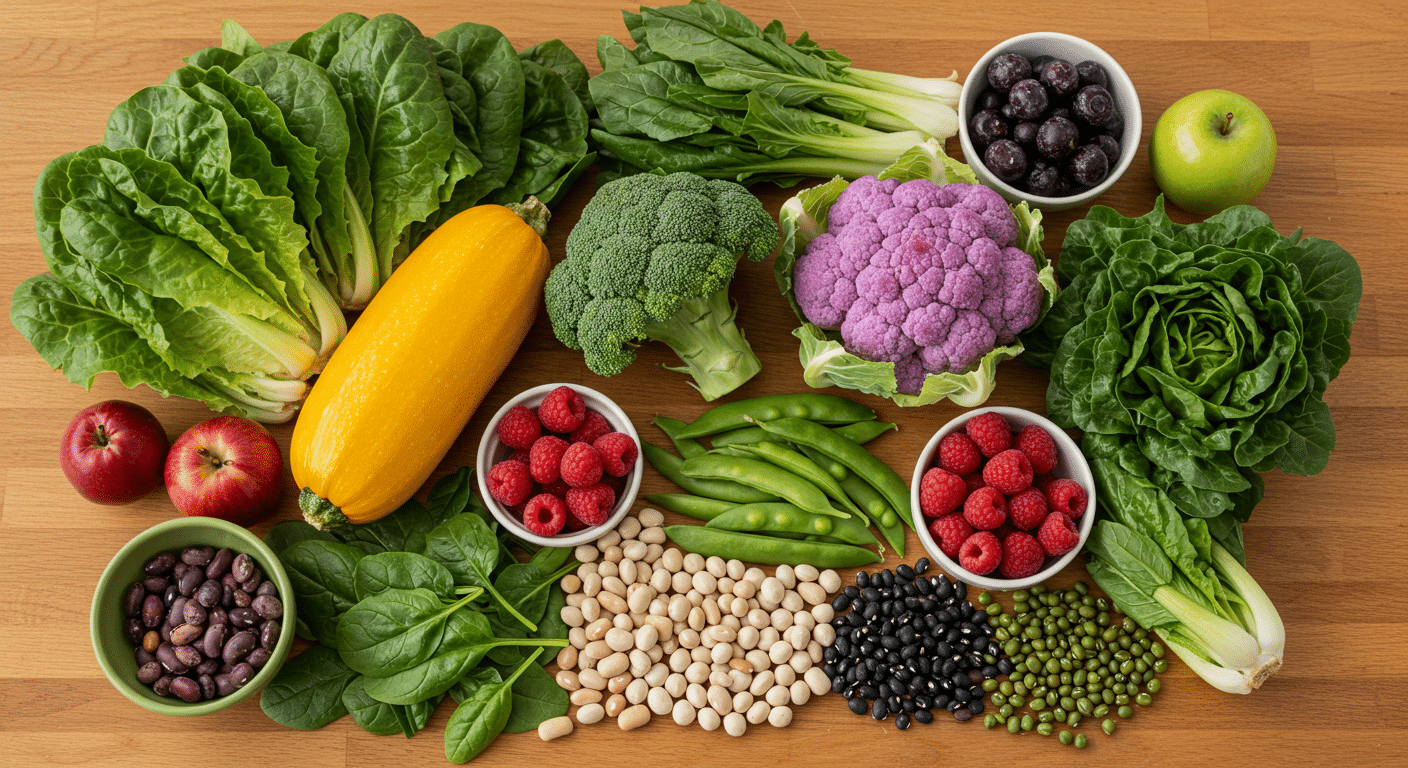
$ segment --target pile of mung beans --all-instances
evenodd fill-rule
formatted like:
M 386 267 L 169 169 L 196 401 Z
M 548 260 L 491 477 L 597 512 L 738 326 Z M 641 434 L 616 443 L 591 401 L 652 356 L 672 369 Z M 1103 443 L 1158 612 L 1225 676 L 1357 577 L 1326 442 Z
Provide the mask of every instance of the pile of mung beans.
M 988 680 L 982 684 L 991 705 L 983 721 L 986 728 L 1006 727 L 1012 734 L 1034 731 L 1043 736 L 1057 735 L 1060 743 L 1085 748 L 1087 736 L 1073 732 L 1084 718 L 1100 718 L 1103 733 L 1113 735 L 1118 720 L 1134 716 L 1133 704 L 1148 707 L 1161 685 L 1156 675 L 1167 670 L 1164 646 L 1129 618 L 1117 619 L 1107 599 L 1091 596 L 1085 582 L 1076 582 L 1070 590 L 1049 590 L 1043 585 L 1013 592 L 1013 612 L 1009 615 L 987 592 L 978 597 L 996 628 L 994 638 L 1015 667 L 1006 681 Z
M 838 573 L 806 565 L 777 567 L 772 577 L 742 562 L 664 548 L 663 515 L 655 509 L 642 509 L 593 544 L 578 547 L 574 555 L 583 565 L 560 582 L 568 601 L 561 614 L 569 629 L 569 645 L 558 654 L 556 679 L 576 707 L 575 720 L 586 725 L 611 716 L 624 731 L 643 726 L 655 716 L 670 715 L 679 726 L 695 723 L 710 731 L 722 728 L 732 736 L 742 736 L 750 724 L 783 727 L 791 723 L 793 708 L 829 691 L 831 684 L 819 665 L 824 647 L 834 640 L 830 594 L 841 587 Z M 571 729 L 556 721 L 544 738 L 558 738 Z

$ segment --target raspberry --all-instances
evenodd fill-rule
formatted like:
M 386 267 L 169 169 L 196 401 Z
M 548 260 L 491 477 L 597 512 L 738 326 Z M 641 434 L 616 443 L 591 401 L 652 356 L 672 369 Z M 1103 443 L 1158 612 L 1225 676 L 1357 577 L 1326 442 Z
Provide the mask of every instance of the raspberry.
M 1048 506 L 1045 495 L 1039 490 L 1035 488 L 1028 488 L 1008 500 L 1008 515 L 1013 525 L 1022 530 L 1029 530 L 1041 525 L 1047 516 Z
M 562 499 L 547 493 L 541 493 L 529 500 L 524 508 L 523 523 L 528 530 L 536 535 L 548 537 L 556 535 L 564 528 L 567 517 L 567 505 Z
M 959 563 L 963 568 L 976 575 L 986 575 L 998 567 L 1003 555 L 1003 547 L 996 535 L 988 531 L 979 531 L 968 537 L 961 546 L 959 553 Z
M 990 458 L 1010 448 L 1012 444 L 1012 433 L 1010 427 L 1003 416 L 995 412 L 986 412 L 972 418 L 966 423 L 965 430 L 984 456 Z
M 1064 554 L 1075 548 L 1079 541 L 1079 531 L 1074 522 L 1066 515 L 1060 512 L 1053 512 L 1047 516 L 1041 526 L 1037 535 L 1039 542 L 1047 554 L 1055 556 Z
M 920 492 L 920 505 L 922 513 L 926 516 L 936 518 L 948 514 L 961 506 L 968 495 L 968 489 L 962 478 L 944 469 L 936 467 L 928 470 L 921 479 Z
M 534 412 L 525 406 L 517 405 L 510 408 L 499 421 L 497 432 L 500 442 L 512 449 L 529 449 L 542 433 L 542 426 Z
M 616 493 L 604 484 L 599 483 L 588 486 L 572 488 L 566 494 L 566 506 L 578 520 L 589 526 L 599 525 L 607 521 L 615 503 Z
M 557 480 L 560 475 L 560 465 L 562 457 L 569 446 L 567 442 L 561 438 L 551 435 L 547 435 L 537 439 L 529 450 L 529 466 L 531 477 L 538 483 L 547 484 Z
M 566 522 L 564 528 L 565 532 L 575 532 L 583 530 L 590 527 L 575 516 L 572 512 L 570 508 L 567 509 Z
M 582 426 L 585 420 L 586 406 L 581 396 L 569 387 L 560 386 L 550 392 L 539 406 L 537 415 L 543 426 L 550 431 L 560 433 L 570 433 Z
M 1016 448 L 1026 455 L 1033 469 L 1036 474 L 1043 474 L 1051 472 L 1057 465 L 1058 457 L 1056 444 L 1051 435 L 1038 425 L 1034 424 L 1024 427 L 1018 435 L 1016 441 Z
M 582 425 L 572 432 L 569 437 L 569 442 L 575 443 L 580 442 L 593 443 L 600 437 L 614 430 L 604 416 L 593 410 L 587 410 Z
M 1049 507 L 1052 512 L 1060 512 L 1065 514 L 1073 520 L 1078 519 L 1084 514 L 1088 502 L 1088 498 L 1084 489 L 1077 483 L 1071 479 L 1059 478 L 1048 484 L 1045 490 Z
M 963 477 L 968 494 L 987 485 L 984 481 L 981 472 L 976 471 Z
M 506 460 L 513 461 L 521 463 L 525 466 L 530 466 L 531 462 L 530 453 L 528 449 L 515 449 L 512 454 L 509 455 Z
M 986 484 L 1009 496 L 1015 495 L 1031 486 L 1034 475 L 1031 463 L 1020 450 L 1008 449 L 991 458 L 983 468 L 982 475 Z
M 961 513 L 953 513 L 933 519 L 929 525 L 929 531 L 931 535 L 939 544 L 939 548 L 945 555 L 954 560 L 958 560 L 961 547 L 966 540 L 975 532 Z
M 635 442 L 629 435 L 619 432 L 611 432 L 598 438 L 592 444 L 601 457 L 604 470 L 607 474 L 616 477 L 623 477 L 630 473 L 638 457 L 639 449 Z
M 486 481 L 490 494 L 499 503 L 508 507 L 515 506 L 525 501 L 531 495 L 533 482 L 528 465 L 512 460 L 504 460 L 493 466 L 487 474 Z
M 977 530 L 990 530 L 998 527 L 1007 519 L 1007 499 L 997 490 L 991 487 L 984 487 L 976 490 L 968 496 L 963 505 L 963 517 Z
M 568 446 L 565 452 L 561 455 L 560 476 L 570 487 L 581 488 L 597 484 L 601 479 L 604 469 L 602 457 L 593 446 L 585 443 L 575 443 Z
M 566 492 L 572 488 L 560 478 L 550 483 L 541 485 L 541 492 L 551 494 L 560 498 L 565 498 Z
M 1045 553 L 1041 545 L 1029 533 L 1017 532 L 1009 535 L 1002 543 L 1001 564 L 1001 572 L 1005 578 L 1016 579 L 1028 577 L 1038 572 L 1044 563 Z
M 967 475 L 974 472 L 979 468 L 982 456 L 977 446 L 966 433 L 956 431 L 947 435 L 940 441 L 938 466 L 958 476 Z

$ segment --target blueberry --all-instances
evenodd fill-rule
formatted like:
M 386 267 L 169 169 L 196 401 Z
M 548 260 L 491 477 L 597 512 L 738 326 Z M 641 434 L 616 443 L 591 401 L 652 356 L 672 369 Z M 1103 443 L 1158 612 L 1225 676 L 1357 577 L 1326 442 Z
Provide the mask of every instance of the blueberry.
M 1021 178 L 1027 171 L 1028 162 L 1024 150 L 1015 142 L 1009 139 L 1001 139 L 989 145 L 984 154 L 984 163 L 999 179 L 1010 182 Z
M 990 63 L 987 70 L 987 78 L 990 85 L 997 91 L 1006 92 L 1019 81 L 1030 77 L 1032 73 L 1031 65 L 1025 57 L 1012 53 L 1006 53 L 996 56 Z

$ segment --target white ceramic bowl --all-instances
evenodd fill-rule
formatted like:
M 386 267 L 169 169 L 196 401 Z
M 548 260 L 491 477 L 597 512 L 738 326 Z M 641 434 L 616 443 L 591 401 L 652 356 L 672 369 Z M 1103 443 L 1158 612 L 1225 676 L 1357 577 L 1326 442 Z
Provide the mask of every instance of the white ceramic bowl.
M 592 542 L 614 528 L 627 514 L 637 497 L 643 474 L 643 458 L 638 458 L 622 492 L 618 495 L 615 508 L 605 523 L 578 531 L 549 537 L 542 537 L 530 531 L 507 509 L 493 498 L 488 490 L 487 477 L 490 468 L 514 452 L 498 440 L 497 429 L 499 422 L 512 406 L 522 405 L 532 409 L 537 408 L 551 391 L 561 386 L 569 386 L 583 398 L 587 408 L 601 413 L 614 430 L 627 434 L 640 446 L 639 435 L 625 412 L 611 400 L 599 392 L 577 384 L 550 383 L 531 388 L 510 399 L 492 417 L 480 441 L 477 460 L 477 477 L 481 496 L 495 518 L 516 537 L 539 546 L 570 547 Z
M 1026 201 L 1032 206 L 1048 212 L 1080 206 L 1094 200 L 1115 184 L 1130 165 L 1137 152 L 1142 130 L 1142 117 L 1137 94 L 1130 78 L 1114 58 L 1090 42 L 1067 34 L 1052 32 L 1034 32 L 1013 37 L 992 48 L 974 64 L 961 90 L 959 109 L 959 137 L 966 160 L 982 183 L 996 190 L 1011 202 Z M 1124 133 L 1120 138 L 1121 157 L 1102 183 L 1078 194 L 1062 197 L 1042 197 L 1020 190 L 997 178 L 984 164 L 970 137 L 969 124 L 979 97 L 988 87 L 986 72 L 991 61 L 1002 53 L 1015 53 L 1029 57 L 1047 55 L 1068 60 L 1073 64 L 1090 59 L 1103 65 L 1109 76 L 1109 90 L 1115 100 L 1116 108 L 1125 121 Z
M 970 585 L 989 590 L 1010 590 L 1023 589 L 1042 582 L 1058 573 L 1075 558 L 1084 545 L 1093 527 L 1096 502 L 1093 479 L 1089 466 L 1075 442 L 1060 428 L 1046 418 L 1027 410 L 1005 407 L 987 407 L 968 412 L 950 421 L 933 436 L 921 453 L 915 467 L 911 485 L 911 504 L 914 527 L 924 548 L 947 574 Z M 949 433 L 963 429 L 969 419 L 987 412 L 1001 413 L 1015 432 L 1033 423 L 1041 426 L 1054 438 L 1058 453 L 1058 463 L 1052 474 L 1059 478 L 1068 478 L 1076 481 L 1085 489 L 1088 499 L 1085 511 L 1079 519 L 1080 539 L 1076 547 L 1058 558 L 1049 561 L 1046 567 L 1025 579 L 1010 579 L 972 574 L 942 552 L 928 530 L 932 518 L 924 516 L 920 507 L 920 484 L 924 473 L 936 463 L 940 441 Z

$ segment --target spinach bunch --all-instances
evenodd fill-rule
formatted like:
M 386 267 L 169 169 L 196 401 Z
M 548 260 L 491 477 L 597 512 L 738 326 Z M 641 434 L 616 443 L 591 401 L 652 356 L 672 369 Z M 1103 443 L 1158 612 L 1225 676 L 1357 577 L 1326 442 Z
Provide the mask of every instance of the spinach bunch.
M 526 731 L 568 710 L 567 696 L 537 662 L 545 647 L 565 646 L 567 629 L 559 616 L 565 599 L 555 582 L 578 566 L 567 548 L 542 548 L 520 563 L 512 548 L 527 548 L 500 531 L 475 492 L 474 472 L 464 468 L 434 484 L 425 505 L 412 499 L 391 515 L 365 525 L 325 533 L 300 520 L 277 523 L 265 538 L 289 572 L 299 616 L 298 635 L 318 643 L 289 661 L 261 695 L 261 706 L 270 718 L 291 728 L 316 729 L 350 713 L 357 725 L 376 735 L 418 733 L 447 692 L 460 703 L 446 732 L 446 754 L 452 761 L 465 762 L 484 749 L 498 733 Z

